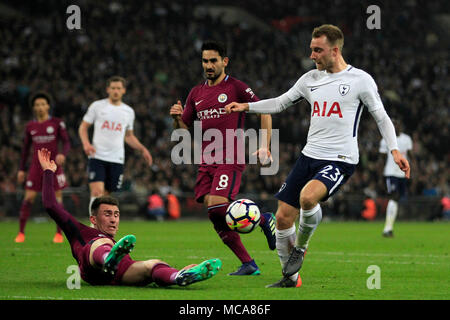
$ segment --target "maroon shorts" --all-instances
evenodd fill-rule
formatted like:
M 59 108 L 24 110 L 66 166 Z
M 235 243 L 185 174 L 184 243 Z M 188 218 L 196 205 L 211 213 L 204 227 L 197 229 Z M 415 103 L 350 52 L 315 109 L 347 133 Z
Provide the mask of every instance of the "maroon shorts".
M 101 269 L 93 267 L 90 263 L 89 258 L 91 245 L 95 240 L 100 239 L 100 237 L 92 240 L 77 251 L 77 258 L 79 265 L 81 278 L 85 281 L 92 285 L 120 285 L 122 277 L 129 267 L 137 261 L 132 260 L 129 254 L 125 255 L 119 263 L 117 270 L 114 275 L 115 276 L 110 276 L 104 273 Z
M 220 165 L 216 165 L 200 166 L 198 172 L 195 188 L 195 195 L 196 201 L 202 203 L 206 194 L 215 195 L 224 197 L 230 200 L 234 200 L 239 191 L 243 169 L 241 166 L 224 164 Z
M 41 167 L 39 166 L 32 165 L 29 170 L 25 184 L 25 189 L 40 192 L 42 191 L 42 181 L 43 171 Z M 54 191 L 63 189 L 67 186 L 66 181 L 65 175 L 62 168 L 58 166 L 57 170 L 54 176 Z

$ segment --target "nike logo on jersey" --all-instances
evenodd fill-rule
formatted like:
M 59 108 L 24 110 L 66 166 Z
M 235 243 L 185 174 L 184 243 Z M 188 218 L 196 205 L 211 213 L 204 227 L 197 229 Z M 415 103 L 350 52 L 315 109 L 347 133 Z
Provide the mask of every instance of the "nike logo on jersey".
M 320 87 L 313 87 L 315 88 L 310 88 L 311 93 L 312 92 L 319 88 Z
M 216 189 L 217 191 L 226 189 L 226 187 L 216 187 Z
M 196 106 L 202 102 L 204 100 L 199 100 L 201 101 L 196 101 L 195 104 Z

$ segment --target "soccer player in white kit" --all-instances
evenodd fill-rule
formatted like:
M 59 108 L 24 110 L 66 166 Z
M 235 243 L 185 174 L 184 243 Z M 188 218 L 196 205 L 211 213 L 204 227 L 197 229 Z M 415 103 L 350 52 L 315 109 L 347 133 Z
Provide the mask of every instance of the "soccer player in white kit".
M 89 107 L 79 127 L 79 135 L 82 142 L 84 151 L 89 158 L 88 167 L 90 197 L 89 212 L 91 212 L 91 205 L 95 198 L 102 196 L 121 189 L 124 168 L 125 154 L 124 141 L 131 147 L 141 153 L 148 165 L 152 165 L 152 157 L 148 149 L 142 145 L 133 132 L 133 128 L 135 116 L 134 110 L 128 105 L 122 102 L 122 98 L 126 91 L 126 80 L 118 76 L 113 76 L 107 80 L 107 85 L 106 90 L 108 94 L 108 98 L 95 101 Z M 94 123 L 93 144 L 89 143 L 88 128 Z
M 382 235 L 385 237 L 393 237 L 394 223 L 397 217 L 399 201 L 407 199 L 407 180 L 405 177 L 405 173 L 395 164 L 392 154 L 389 152 L 386 141 L 383 137 L 380 144 L 379 152 L 387 155 L 386 163 L 385 165 L 383 174 L 386 180 L 387 192 L 389 196 L 389 199 L 386 210 L 386 216 L 384 229 Z M 408 153 L 413 149 L 413 143 L 411 137 L 405 133 L 402 132 L 402 126 L 397 119 L 394 123 L 396 131 L 398 134 L 397 138 L 398 148 L 402 155 L 406 158 L 412 158 Z
M 227 112 L 278 113 L 304 99 L 311 104 L 311 116 L 307 142 L 300 156 L 279 192 L 275 195 L 279 200 L 276 215 L 277 224 L 276 237 L 276 245 L 282 268 L 283 279 L 267 287 L 299 287 L 298 276 L 310 238 L 323 217 L 319 203 L 335 193 L 338 189 L 352 174 L 359 159 L 357 136 L 358 127 L 363 107 L 366 106 L 374 118 L 395 162 L 409 179 L 410 171 L 409 164 L 405 157 L 399 152 L 394 127 L 385 110 L 373 79 L 369 74 L 346 63 L 342 55 L 344 37 L 342 32 L 338 27 L 331 25 L 323 25 L 313 30 L 310 46 L 311 52 L 310 58 L 315 62 L 317 69 L 305 73 L 290 90 L 278 97 L 251 103 L 230 103 L 225 108 Z M 295 221 L 300 212 L 298 233 L 296 234 Z

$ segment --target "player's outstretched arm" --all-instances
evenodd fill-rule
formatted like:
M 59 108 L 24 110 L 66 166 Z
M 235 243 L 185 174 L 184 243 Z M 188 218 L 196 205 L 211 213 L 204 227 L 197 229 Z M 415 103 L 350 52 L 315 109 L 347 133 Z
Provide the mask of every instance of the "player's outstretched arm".
M 70 240 L 70 229 L 79 224 L 79 222 L 57 202 L 55 195 L 53 184 L 54 184 L 54 177 L 57 167 L 56 163 L 50 159 L 51 153 L 48 149 L 43 148 L 38 151 L 38 159 L 44 172 L 43 174 L 42 189 L 42 203 L 48 214 L 64 232 Z M 66 223 L 70 220 L 70 224 Z
M 43 171 L 48 170 L 46 169 L 53 171 L 51 172 L 56 172 L 57 167 L 56 162 L 50 159 L 51 153 L 48 149 L 44 148 L 41 148 L 43 149 L 38 150 L 38 159 L 40 163 L 43 170 Z
M 391 151 L 394 161 L 405 174 L 405 176 L 408 180 L 410 177 L 410 166 L 408 160 L 396 149 L 395 149 Z
M 247 103 L 243 103 L 231 102 L 231 103 L 226 105 L 225 108 L 226 113 L 229 114 L 233 112 L 239 112 L 248 111 L 249 109 L 249 104 Z

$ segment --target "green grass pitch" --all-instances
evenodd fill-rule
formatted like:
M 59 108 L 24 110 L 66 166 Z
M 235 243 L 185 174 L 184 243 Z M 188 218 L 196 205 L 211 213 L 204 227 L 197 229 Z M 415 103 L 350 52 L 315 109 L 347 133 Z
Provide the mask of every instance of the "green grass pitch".
M 103 299 L 158 300 L 373 300 L 448 300 L 450 296 L 450 236 L 448 223 L 396 222 L 395 238 L 387 239 L 381 236 L 382 222 L 323 222 L 312 238 L 301 273 L 303 281 L 302 288 L 269 289 L 264 286 L 280 279 L 281 271 L 276 251 L 269 251 L 264 234 L 258 230 L 241 237 L 261 269 L 261 276 L 239 277 L 229 277 L 228 273 L 236 270 L 240 264 L 228 248 L 224 246 L 214 231 L 209 221 L 181 221 L 159 222 L 122 220 L 117 238 L 133 233 L 137 238 L 136 246 L 131 255 L 136 260 L 158 258 L 177 268 L 218 256 L 223 262 L 223 269 L 212 279 L 184 287 L 159 288 L 155 286 L 137 287 L 92 286 L 82 281 L 80 289 L 68 289 L 66 282 L 71 275 L 67 270 L 69 266 L 76 264 L 66 239 L 64 244 L 51 243 L 55 229 L 54 222 L 37 223 L 30 220 L 26 230 L 26 243 L 14 244 L 19 222 L 11 221 L 0 222 L 0 300 L 36 299 L 79 300 Z M 379 266 L 380 289 L 368 289 L 367 282 L 376 283 L 368 278 L 375 274 L 368 271 L 369 266 Z

